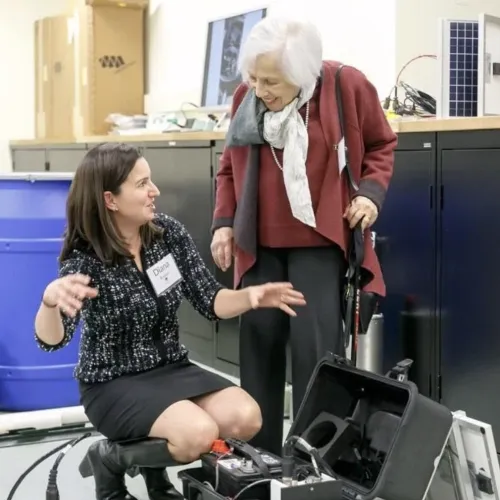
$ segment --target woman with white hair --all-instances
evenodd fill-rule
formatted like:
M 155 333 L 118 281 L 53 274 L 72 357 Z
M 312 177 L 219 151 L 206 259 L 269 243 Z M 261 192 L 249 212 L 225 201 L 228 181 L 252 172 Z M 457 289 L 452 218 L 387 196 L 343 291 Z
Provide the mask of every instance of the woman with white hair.
M 341 307 L 341 289 L 346 270 L 346 254 L 352 229 L 359 224 L 365 233 L 378 218 L 393 171 L 393 154 L 397 140 L 385 117 L 375 88 L 361 72 L 351 67 L 343 67 L 341 80 L 342 104 L 345 126 L 343 139 L 339 122 L 336 98 L 336 76 L 341 63 L 323 60 L 321 36 L 311 23 L 269 17 L 258 23 L 250 33 L 242 50 L 241 69 L 244 81 L 233 95 L 232 118 L 217 176 L 216 204 L 213 219 L 212 255 L 218 267 L 227 271 L 235 255 L 235 287 L 288 280 L 304 293 L 308 305 L 291 318 L 278 309 L 250 311 L 241 317 L 240 344 L 240 367 L 241 385 L 260 405 L 263 417 L 263 428 L 252 442 L 278 454 L 281 449 L 287 341 L 291 344 L 292 363 L 293 411 L 297 413 L 315 364 L 328 351 L 345 356 Z M 369 277 L 365 290 L 384 296 L 385 287 L 376 254 L 366 232 L 363 268 Z M 348 147 L 350 170 L 359 189 L 352 195 L 345 172 L 344 144 Z

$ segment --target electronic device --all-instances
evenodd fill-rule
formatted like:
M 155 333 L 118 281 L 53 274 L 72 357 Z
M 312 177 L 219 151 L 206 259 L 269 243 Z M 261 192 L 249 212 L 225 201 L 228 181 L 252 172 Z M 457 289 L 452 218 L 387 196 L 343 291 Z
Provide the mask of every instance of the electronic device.
M 266 16 L 267 9 L 264 8 L 212 21 L 208 26 L 204 74 L 201 101 L 201 106 L 211 108 L 231 105 L 234 92 L 242 80 L 239 68 L 240 51 L 250 31 L 254 25 Z
M 317 367 L 306 397 L 294 421 L 281 451 L 276 456 L 264 449 L 256 449 L 245 442 L 230 439 L 216 443 L 209 454 L 202 458 L 202 466 L 178 473 L 183 482 L 184 496 L 189 500 L 299 500 L 381 498 L 389 500 L 423 500 L 450 435 L 453 421 L 452 413 L 441 405 L 419 395 L 416 386 L 407 383 L 405 374 L 409 365 L 406 360 L 400 363 L 386 375 L 376 374 L 355 368 L 343 358 L 327 354 Z M 418 451 L 418 461 L 411 456 L 414 446 Z M 411 460 L 401 460 L 408 455 Z M 481 484 L 485 481 L 481 473 Z
M 391 447 L 400 417 L 387 410 L 378 409 L 372 413 L 359 404 L 349 419 L 341 419 L 328 412 L 321 412 L 301 435 L 292 435 L 286 440 L 281 457 L 238 440 L 220 440 L 215 443 L 211 453 L 202 457 L 203 468 L 182 470 L 179 475 L 183 481 L 185 497 L 189 500 L 260 500 L 340 500 L 348 498 L 359 498 L 340 477 L 366 476 L 365 485 L 370 486 L 370 475 L 378 475 L 374 469 Z M 500 469 L 491 425 L 467 417 L 466 412 L 458 411 L 453 413 L 453 426 L 436 472 L 431 479 L 423 498 L 427 500 L 500 500 Z M 353 454 L 345 450 L 352 446 Z
M 248 488 L 252 489 L 251 499 L 266 499 L 277 500 L 289 498 L 293 500 L 298 490 L 294 493 L 285 490 L 299 488 L 309 492 L 314 500 L 322 498 L 323 492 L 328 495 L 329 500 L 333 500 L 337 488 L 341 499 L 342 481 L 335 481 L 338 473 L 342 476 L 356 481 L 367 488 L 372 487 L 382 468 L 383 460 L 389 449 L 400 424 L 400 417 L 389 412 L 371 408 L 367 400 L 362 398 L 356 406 L 350 418 L 341 418 L 329 412 L 321 411 L 300 434 L 288 437 L 283 448 L 283 453 L 281 457 L 236 439 L 215 442 L 212 452 L 201 457 L 204 476 L 219 495 L 232 498 Z M 318 483 L 337 482 L 325 486 Z M 314 490 L 306 489 L 314 483 Z
M 315 459 L 322 461 L 318 454 L 313 460 L 314 464 L 293 455 L 293 447 L 299 442 L 309 452 L 314 449 L 300 438 L 293 436 L 284 447 L 284 456 L 280 457 L 262 449 L 254 447 L 243 441 L 235 439 L 220 440 L 215 443 L 211 453 L 201 456 L 203 476 L 206 484 L 212 485 L 215 492 L 223 497 L 238 498 L 244 500 L 296 500 L 300 499 L 321 500 L 342 500 L 342 483 L 333 477 L 321 471 Z

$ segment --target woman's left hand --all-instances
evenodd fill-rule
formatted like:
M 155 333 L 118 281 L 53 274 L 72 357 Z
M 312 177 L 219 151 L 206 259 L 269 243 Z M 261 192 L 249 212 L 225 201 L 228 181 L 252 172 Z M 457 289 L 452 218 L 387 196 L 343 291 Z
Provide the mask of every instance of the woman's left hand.
M 247 287 L 251 309 L 264 308 L 279 308 L 283 311 L 291 316 L 297 316 L 296 312 L 289 306 L 304 306 L 306 302 L 302 293 L 293 289 L 292 283 L 269 283 L 261 285 Z
M 361 228 L 363 231 L 373 225 L 377 219 L 378 215 L 378 210 L 376 205 L 369 199 L 363 196 L 357 196 L 352 201 L 344 212 L 344 217 L 348 220 L 351 230 L 361 221 Z

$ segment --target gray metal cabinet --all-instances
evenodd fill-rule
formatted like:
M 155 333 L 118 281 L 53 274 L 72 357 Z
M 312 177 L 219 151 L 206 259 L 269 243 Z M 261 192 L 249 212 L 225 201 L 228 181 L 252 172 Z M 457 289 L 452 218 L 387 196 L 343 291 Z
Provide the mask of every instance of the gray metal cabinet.
M 215 332 L 215 355 L 214 364 L 215 368 L 234 376 L 239 376 L 239 317 L 230 319 L 217 321 L 214 326 Z M 216 173 L 219 167 L 220 157 L 222 153 L 224 145 L 224 141 L 217 141 L 212 150 L 212 163 L 213 167 L 212 190 L 212 208 L 210 213 L 211 219 L 215 205 L 216 183 Z M 214 273 L 216 278 L 220 283 L 229 288 L 233 288 L 233 267 L 224 272 L 214 265 Z
M 87 145 L 83 144 L 66 144 L 62 145 L 52 144 L 47 149 L 47 163 L 48 161 L 50 171 L 55 172 L 74 172 L 83 158 L 87 151 Z
M 161 193 L 156 203 L 157 211 L 165 213 L 174 217 L 184 224 L 192 237 L 205 263 L 213 270 L 210 248 L 211 238 L 209 230 L 211 218 L 212 197 L 211 184 L 211 143 L 207 141 L 183 141 L 181 142 L 152 142 L 144 144 L 143 153 L 150 166 L 153 179 Z M 213 335 L 213 323 L 200 316 L 189 303 L 184 302 L 179 311 L 179 317 L 181 341 L 188 347 L 192 359 L 213 367 L 214 340 Z
M 20 172 L 38 172 L 42 171 L 63 172 L 74 172 L 88 149 L 86 144 L 56 144 L 25 145 L 19 146 L 12 146 L 11 151 L 13 171 Z
M 11 154 L 13 171 L 20 172 L 39 172 L 48 170 L 48 167 L 46 155 L 46 147 L 43 145 L 25 145 L 21 146 L 11 146 Z

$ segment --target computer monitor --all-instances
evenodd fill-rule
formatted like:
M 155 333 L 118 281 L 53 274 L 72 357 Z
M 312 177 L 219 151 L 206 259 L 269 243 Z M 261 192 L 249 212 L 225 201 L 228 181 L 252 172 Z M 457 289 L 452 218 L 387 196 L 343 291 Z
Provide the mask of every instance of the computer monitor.
M 265 17 L 267 12 L 266 8 L 260 9 L 212 21 L 208 25 L 207 43 L 201 103 L 201 107 L 212 107 L 227 106 L 231 104 L 234 92 L 242 80 L 238 67 L 241 48 L 249 33 L 256 23 Z

